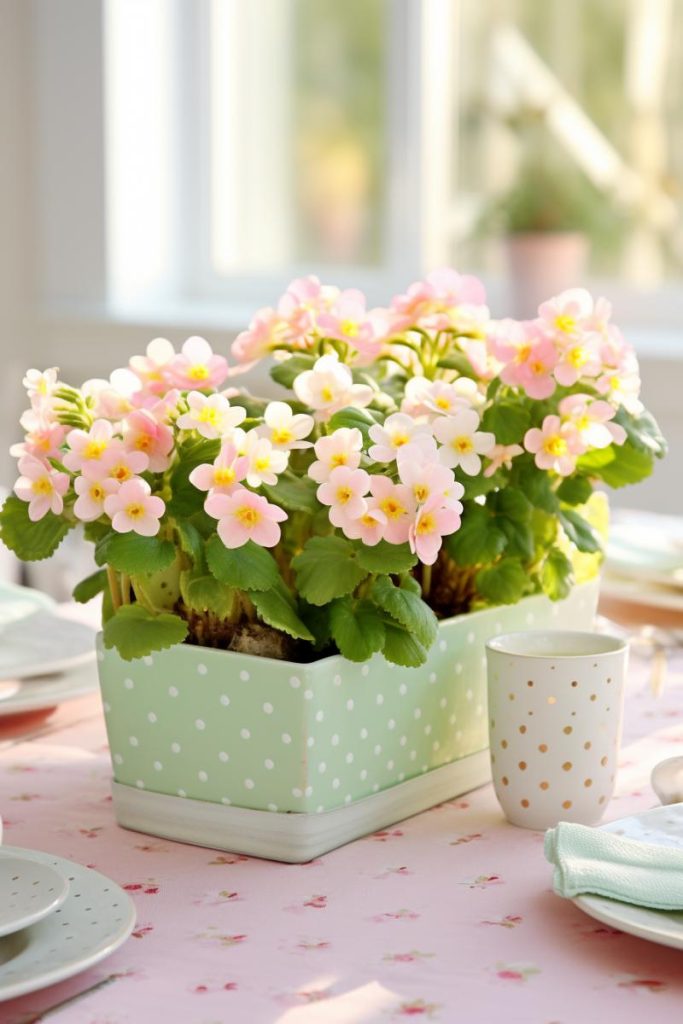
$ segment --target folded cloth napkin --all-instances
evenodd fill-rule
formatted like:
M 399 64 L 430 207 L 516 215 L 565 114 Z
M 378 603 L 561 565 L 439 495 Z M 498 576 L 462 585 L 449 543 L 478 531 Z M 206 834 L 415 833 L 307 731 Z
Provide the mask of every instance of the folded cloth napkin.
M 650 908 L 668 910 L 683 910 L 683 849 L 657 846 L 625 838 L 603 830 L 572 823 L 560 822 L 556 828 L 548 830 L 545 837 L 545 857 L 554 866 L 553 887 L 558 895 L 569 898 L 582 894 L 595 894 Z

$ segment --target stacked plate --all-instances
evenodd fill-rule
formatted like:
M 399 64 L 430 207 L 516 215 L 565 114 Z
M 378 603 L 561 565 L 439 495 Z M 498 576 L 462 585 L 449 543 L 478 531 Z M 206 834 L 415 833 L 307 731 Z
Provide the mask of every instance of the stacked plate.
M 647 609 L 656 616 L 666 613 L 670 622 L 683 624 L 683 518 L 642 511 L 616 510 L 611 524 L 605 571 L 601 588 L 601 597 L 624 605 Z
M 94 690 L 97 685 L 94 657 L 94 631 L 90 626 L 62 617 L 53 599 L 38 591 L 8 583 L 0 582 L 0 717 L 52 707 L 61 702 Z
M 130 935 L 135 923 L 135 910 L 130 897 L 115 883 L 95 871 L 54 855 L 3 846 L 0 850 L 0 1002 L 37 990 L 66 979 L 94 965 L 115 951 Z

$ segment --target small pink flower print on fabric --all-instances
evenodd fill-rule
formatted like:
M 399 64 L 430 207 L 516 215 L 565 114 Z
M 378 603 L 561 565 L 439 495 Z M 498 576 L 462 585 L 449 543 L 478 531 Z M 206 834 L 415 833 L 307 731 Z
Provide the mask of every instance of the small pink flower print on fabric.
M 197 935 L 196 938 L 207 942 L 213 945 L 216 944 L 225 947 L 231 947 L 239 945 L 245 942 L 248 937 L 246 934 L 229 934 L 221 932 L 212 926 L 204 932 Z
M 376 832 L 369 837 L 371 841 L 386 842 L 393 838 L 401 838 L 404 834 L 401 829 L 395 829 L 393 830 L 384 830 Z
M 497 926 L 508 928 L 513 928 L 519 925 L 523 922 L 523 918 L 518 915 L 507 915 L 499 919 L 493 920 L 485 920 L 479 923 L 486 925 Z
M 483 838 L 483 834 L 479 833 L 474 833 L 472 834 L 460 836 L 456 839 L 450 842 L 449 846 L 450 845 L 456 846 L 466 844 Z
M 148 935 L 154 930 L 154 926 L 150 924 L 146 924 L 138 927 L 131 933 L 133 938 L 141 939 Z
M 309 941 L 303 940 L 298 942 L 294 948 L 302 952 L 308 952 L 323 951 L 331 948 L 331 944 L 329 941 L 319 940 L 318 941 L 314 940 Z
M 381 873 L 373 877 L 378 880 L 386 879 L 396 875 L 401 876 L 409 876 L 414 873 L 406 866 L 401 866 L 399 867 L 391 867 L 386 869 Z
M 208 862 L 210 866 L 216 866 L 231 865 L 239 863 L 247 862 L 250 858 L 245 855 L 227 855 L 219 854 L 217 857 Z
M 323 895 L 314 895 L 303 903 L 303 907 L 308 907 L 316 909 L 326 909 L 327 905 L 327 897 Z
M 401 1003 L 394 1015 L 398 1017 L 420 1017 L 428 1019 L 434 1019 L 438 1012 L 441 1004 L 433 1003 L 428 1003 L 422 999 L 419 999 L 408 1002 Z
M 641 978 L 632 976 L 617 983 L 619 988 L 627 989 L 637 991 L 643 991 L 653 993 L 660 993 L 667 989 L 667 983 L 659 979 L 649 978 Z
M 467 886 L 471 889 L 477 888 L 482 889 L 495 885 L 504 884 L 502 878 L 497 875 L 480 875 L 472 879 L 460 882 L 457 884 Z
M 373 923 L 383 923 L 391 921 L 404 920 L 419 920 L 420 914 L 414 911 L 403 908 L 396 911 L 380 913 L 370 918 Z
M 495 974 L 500 980 L 521 983 L 526 982 L 529 977 L 540 973 L 540 969 L 533 965 L 525 964 L 509 964 L 497 963 L 495 970 Z
M 412 950 L 407 952 L 393 953 L 385 954 L 383 958 L 384 962 L 397 963 L 413 963 L 425 959 L 431 958 L 436 954 L 416 950 Z

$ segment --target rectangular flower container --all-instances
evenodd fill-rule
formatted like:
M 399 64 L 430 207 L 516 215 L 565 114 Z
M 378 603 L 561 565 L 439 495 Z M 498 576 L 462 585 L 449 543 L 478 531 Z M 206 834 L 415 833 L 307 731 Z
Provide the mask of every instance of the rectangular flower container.
M 98 642 L 99 672 L 114 775 L 114 803 L 118 822 L 125 827 L 173 839 L 285 861 L 301 862 L 485 783 L 490 778 L 484 644 L 494 634 L 528 628 L 591 628 L 597 601 L 598 580 L 577 586 L 566 600 L 556 604 L 540 594 L 517 603 L 443 620 L 425 666 L 415 669 L 390 665 L 379 655 L 360 665 L 337 655 L 304 665 L 183 644 L 130 663 Z

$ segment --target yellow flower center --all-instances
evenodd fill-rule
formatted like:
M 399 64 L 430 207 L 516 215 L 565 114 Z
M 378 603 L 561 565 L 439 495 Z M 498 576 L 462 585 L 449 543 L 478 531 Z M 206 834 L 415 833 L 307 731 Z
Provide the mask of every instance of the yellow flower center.
M 424 502 L 429 496 L 429 489 L 426 485 L 422 484 L 416 484 L 413 489 L 414 495 L 417 501 L 420 503 Z
M 289 444 L 294 438 L 294 436 L 290 430 L 286 428 L 275 428 L 272 432 L 272 443 L 277 444 Z
M 258 524 L 261 518 L 261 513 L 256 509 L 250 506 L 242 506 L 236 510 L 235 516 L 243 526 L 250 528 Z
M 349 338 L 353 338 L 357 336 L 359 332 L 359 326 L 357 322 L 350 320 L 343 320 L 340 325 L 342 333 Z
M 567 443 L 565 439 L 559 435 L 553 435 L 545 440 L 543 447 L 546 453 L 554 457 L 558 457 L 567 453 Z
M 45 378 L 42 376 L 36 389 L 37 393 L 42 396 L 46 396 L 48 392 L 47 382 Z
M 533 374 L 537 376 L 540 376 L 547 372 L 547 366 L 543 362 L 539 360 L 531 361 L 530 368 Z
M 121 463 L 113 468 L 109 475 L 120 482 L 123 482 L 131 478 L 133 474 L 130 469 L 126 464 Z
M 447 398 L 443 397 L 440 397 L 435 400 L 435 405 L 440 409 L 444 411 L 449 410 L 451 406 L 451 402 Z
M 377 525 L 377 521 L 370 513 L 366 513 L 361 517 L 361 521 L 364 526 L 371 527 Z
M 527 361 L 532 351 L 532 346 L 528 343 L 524 343 L 518 347 L 515 357 L 515 363 L 520 364 Z
M 91 499 L 98 502 L 103 500 L 105 495 L 104 489 L 99 483 L 94 483 L 89 490 L 89 495 Z
M 576 346 L 571 349 L 568 354 L 568 360 L 573 367 L 578 369 L 585 365 L 588 360 L 588 355 L 585 349 L 581 346 Z
M 214 427 L 218 426 L 220 419 L 219 410 L 213 406 L 205 405 L 201 410 L 197 418 L 199 422 L 208 424 Z
M 334 394 L 332 390 L 329 386 L 324 386 L 321 390 L 321 396 L 325 402 L 331 402 L 334 398 Z
M 195 364 L 188 368 L 187 373 L 188 379 L 195 381 L 204 381 L 209 377 L 210 373 L 208 367 L 204 364 Z
M 270 467 L 270 458 L 267 456 L 260 456 L 255 459 L 254 466 L 257 472 L 262 472 L 268 470 Z
M 621 386 L 621 378 L 615 375 L 610 378 L 610 386 L 611 390 L 616 391 L 620 390 Z
M 39 495 L 50 495 L 53 491 L 53 486 L 51 481 L 47 475 L 46 475 L 34 480 L 31 485 L 33 492 Z
M 96 460 L 101 458 L 107 447 L 106 441 L 101 441 L 91 440 L 86 444 L 84 452 L 85 458 L 91 460 Z
M 347 464 L 348 458 L 347 453 L 343 452 L 339 452 L 332 455 L 330 462 L 333 467 L 342 466 Z
M 152 442 L 151 436 L 145 433 L 140 433 L 135 440 L 135 448 L 140 451 L 147 452 L 151 446 Z
M 51 447 L 51 443 L 49 437 L 45 435 L 40 436 L 36 437 L 34 434 L 33 442 L 36 446 L 44 451 L 48 451 Z
M 139 503 L 132 503 L 126 507 L 126 513 L 129 518 L 134 519 L 142 518 L 145 514 L 145 509 L 143 505 Z
M 233 483 L 236 475 L 234 469 L 230 467 L 222 467 L 214 469 L 214 484 L 217 486 L 226 486 Z
M 353 497 L 353 490 L 348 486 L 343 486 L 338 488 L 336 494 L 336 499 L 339 504 L 344 505 Z
M 428 514 L 421 517 L 416 527 L 416 532 L 421 535 L 432 533 L 436 529 L 436 525 L 434 517 L 432 514 Z
M 406 510 L 404 506 L 395 498 L 385 498 L 380 503 L 380 508 L 388 518 L 393 520 L 398 519 L 405 514 Z
M 452 446 L 455 450 L 461 454 L 467 454 L 473 451 L 473 442 L 469 436 L 462 435 L 453 439 Z
M 576 327 L 576 320 L 574 317 L 567 315 L 558 315 L 555 319 L 555 325 L 557 329 L 565 333 L 571 333 Z
M 403 433 L 395 433 L 392 438 L 392 443 L 395 448 L 399 448 L 405 445 L 410 440 L 408 435 Z
M 576 420 L 576 425 L 579 431 L 583 431 L 587 429 L 591 422 L 590 418 L 586 413 Z

